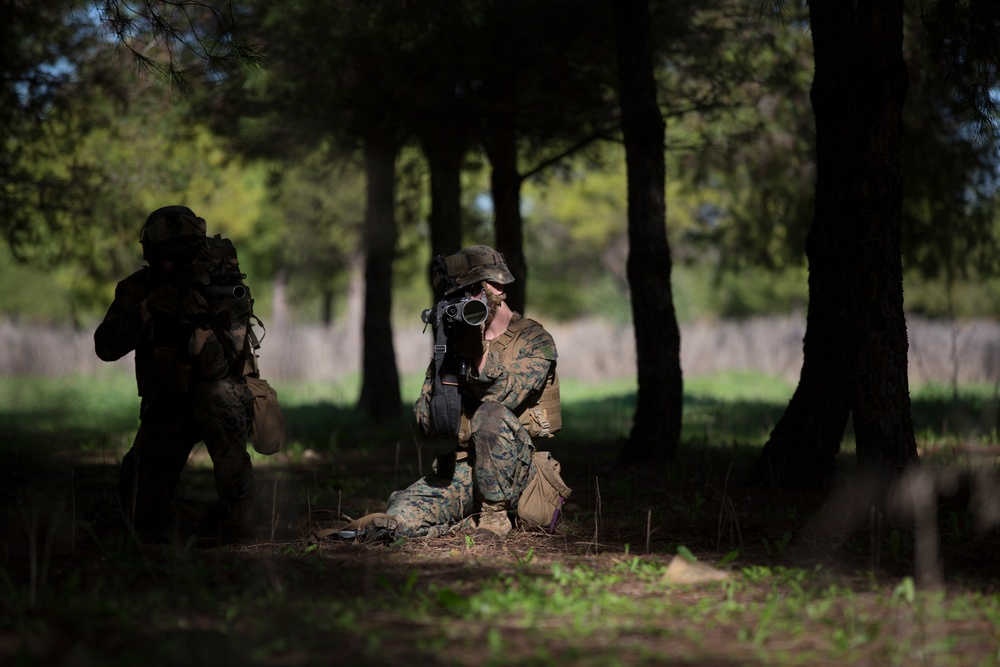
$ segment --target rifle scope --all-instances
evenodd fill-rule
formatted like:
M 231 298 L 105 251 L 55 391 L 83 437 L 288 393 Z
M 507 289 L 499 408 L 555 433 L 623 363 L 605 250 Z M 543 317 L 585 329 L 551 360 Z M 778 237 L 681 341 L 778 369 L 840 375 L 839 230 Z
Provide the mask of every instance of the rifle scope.
M 485 322 L 489 314 L 489 310 L 485 299 L 477 298 L 469 298 L 453 303 L 448 304 L 445 310 L 445 317 L 450 320 L 457 322 L 462 321 L 471 326 L 478 326 Z

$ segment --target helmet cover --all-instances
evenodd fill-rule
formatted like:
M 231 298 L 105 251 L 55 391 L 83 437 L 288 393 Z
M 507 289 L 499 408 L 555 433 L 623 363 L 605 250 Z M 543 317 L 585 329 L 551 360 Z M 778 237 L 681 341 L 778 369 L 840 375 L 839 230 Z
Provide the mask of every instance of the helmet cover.
M 143 257 L 148 260 L 190 251 L 206 241 L 206 223 L 204 219 L 195 215 L 189 208 L 182 206 L 167 206 L 156 210 L 149 215 L 140 233 L 140 242 L 143 247 Z
M 448 277 L 453 284 L 445 294 L 451 294 L 469 286 L 478 284 L 484 281 L 500 284 L 508 284 L 514 282 L 514 278 L 506 265 L 503 255 L 489 246 L 483 245 L 471 246 L 445 258 Z

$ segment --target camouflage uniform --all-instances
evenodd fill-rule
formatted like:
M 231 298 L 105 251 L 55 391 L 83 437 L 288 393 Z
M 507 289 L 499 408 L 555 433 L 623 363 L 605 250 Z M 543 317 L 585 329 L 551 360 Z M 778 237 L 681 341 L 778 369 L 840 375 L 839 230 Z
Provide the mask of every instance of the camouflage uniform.
M 182 312 L 173 315 L 155 314 L 145 323 L 141 313 L 142 302 L 171 279 L 171 273 L 148 265 L 120 282 L 106 316 L 95 332 L 95 351 L 102 360 L 114 361 L 134 350 L 138 390 L 141 397 L 139 429 L 131 449 L 123 458 L 119 479 L 119 498 L 123 514 L 130 526 L 146 539 L 162 539 L 178 524 L 175 488 L 193 446 L 203 439 L 213 463 L 216 490 L 224 505 L 223 524 L 241 532 L 252 519 L 255 493 L 255 478 L 246 445 L 251 424 L 253 399 L 243 378 L 244 346 L 249 324 L 250 299 L 227 299 L 209 304 L 201 298 L 184 298 Z
M 452 479 L 441 480 L 436 474 L 425 477 L 405 489 L 392 494 L 386 512 L 398 519 L 397 533 L 409 536 L 436 536 L 455 528 L 464 529 L 471 523 L 467 520 L 480 502 L 503 502 L 509 511 L 516 510 L 518 501 L 533 471 L 532 455 L 534 448 L 531 437 L 517 417 L 538 399 L 556 362 L 557 352 L 551 335 L 537 322 L 530 321 L 518 338 L 520 344 L 513 362 L 505 367 L 499 349 L 488 349 L 482 373 L 470 368 L 462 385 L 463 412 L 469 420 L 468 432 L 460 436 L 459 451 L 468 458 L 457 462 Z M 433 363 L 428 371 L 421 393 L 414 407 L 417 422 L 424 431 L 428 430 L 433 370 Z M 515 312 L 511 324 L 521 317 Z

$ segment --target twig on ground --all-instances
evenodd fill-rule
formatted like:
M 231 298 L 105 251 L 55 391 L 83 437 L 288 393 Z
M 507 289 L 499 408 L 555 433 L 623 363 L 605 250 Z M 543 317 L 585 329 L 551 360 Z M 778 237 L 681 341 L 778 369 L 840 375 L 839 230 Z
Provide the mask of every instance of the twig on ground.
M 646 535 L 646 552 L 647 556 L 650 552 L 651 532 L 651 507 L 647 512 Z
M 278 519 L 280 515 L 276 514 L 276 500 L 277 478 L 275 478 L 273 483 L 272 498 L 271 528 L 270 541 L 275 542 L 275 535 Z
M 594 515 L 595 525 L 595 531 L 593 539 L 593 543 L 595 548 L 595 555 L 599 553 L 599 539 L 601 515 L 601 499 L 599 483 L 599 478 L 595 477 L 595 511 Z

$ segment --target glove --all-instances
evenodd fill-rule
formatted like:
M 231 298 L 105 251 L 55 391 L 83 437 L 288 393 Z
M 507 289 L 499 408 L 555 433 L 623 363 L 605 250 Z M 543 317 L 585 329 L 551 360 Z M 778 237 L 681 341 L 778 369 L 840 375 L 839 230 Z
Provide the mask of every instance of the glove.
M 147 310 L 152 313 L 171 315 L 180 315 L 183 311 L 183 305 L 180 291 L 176 286 L 169 284 L 165 284 L 155 290 L 146 297 L 145 301 Z

